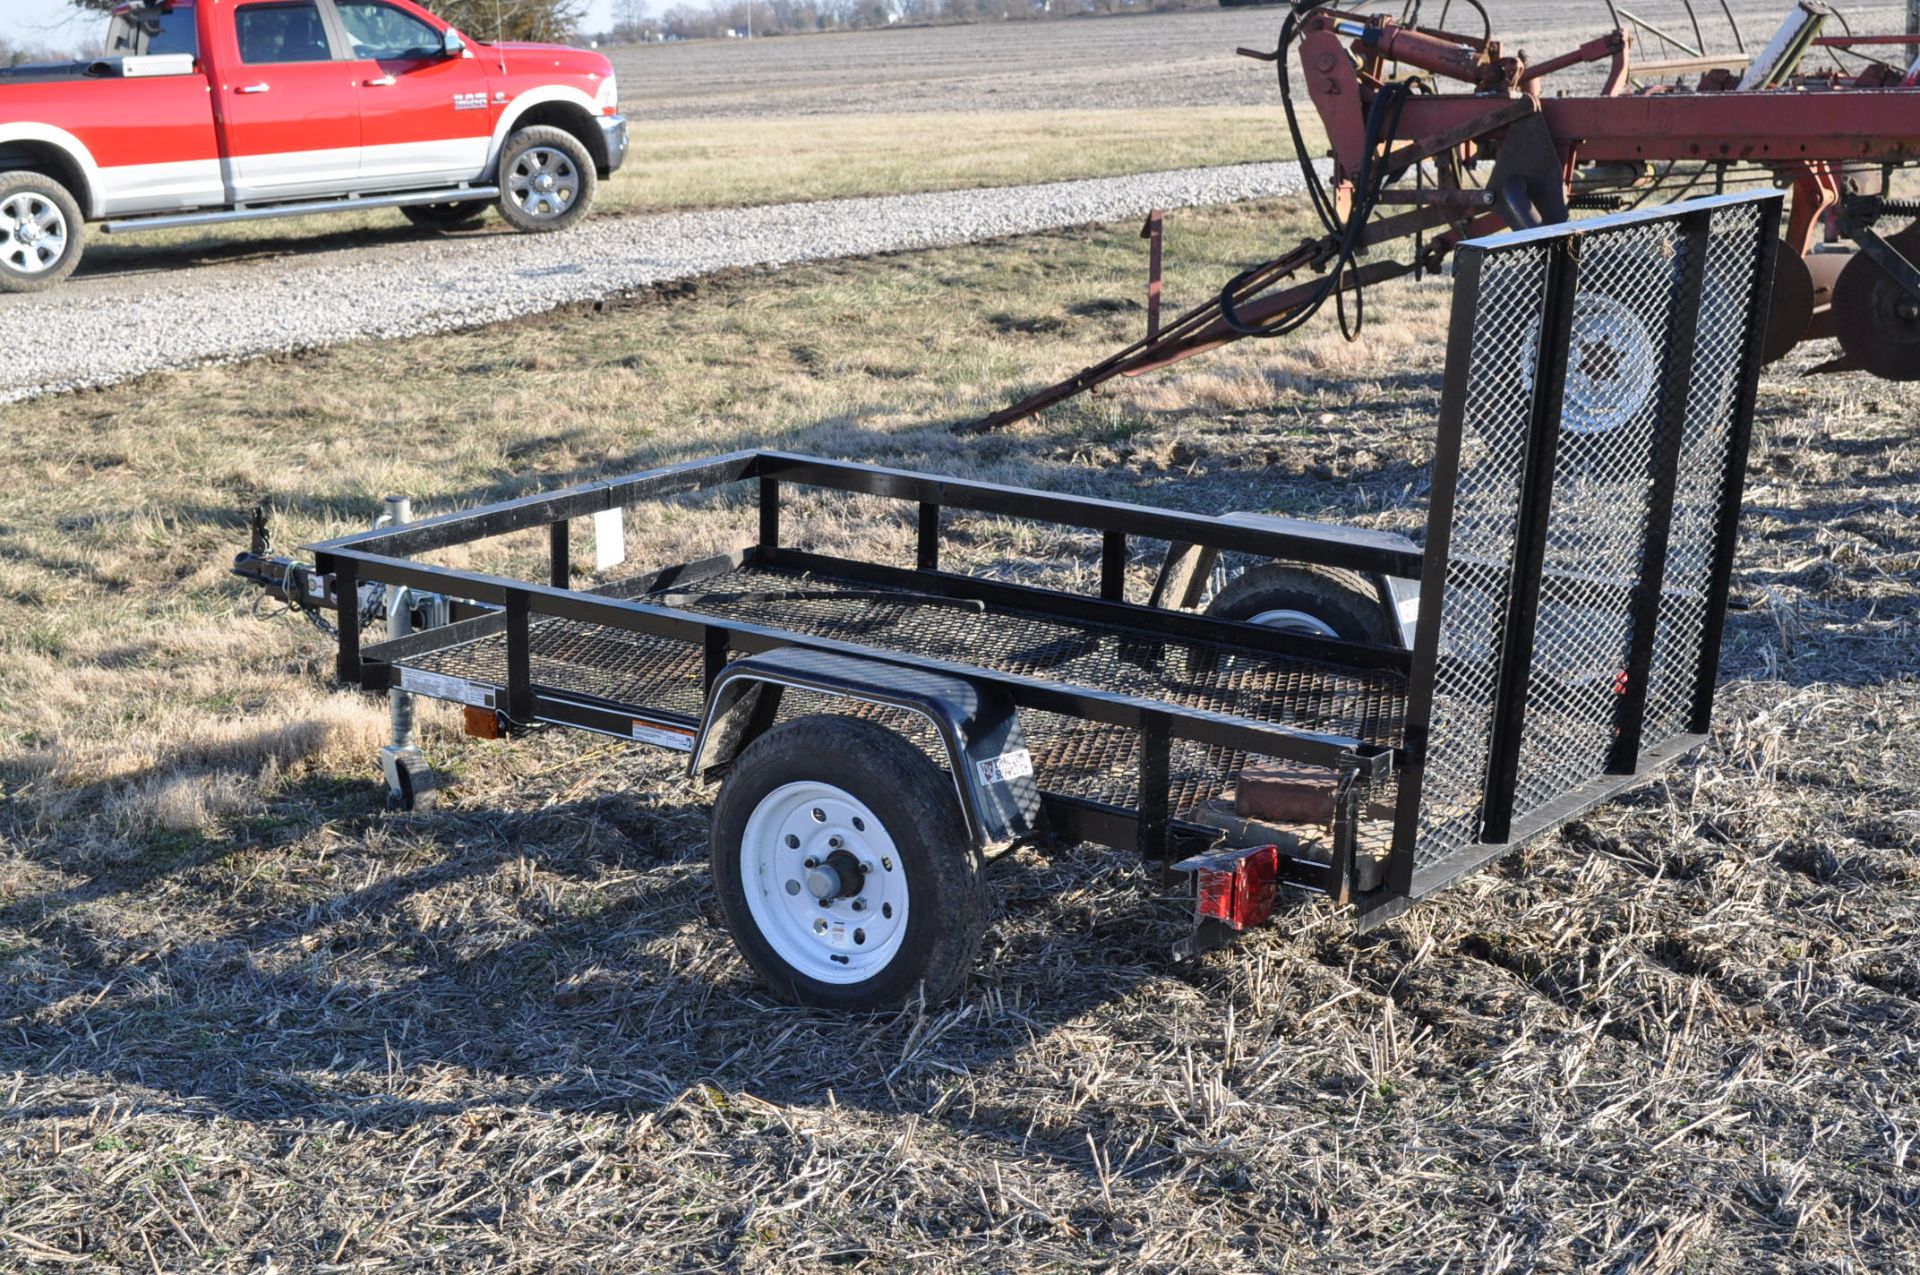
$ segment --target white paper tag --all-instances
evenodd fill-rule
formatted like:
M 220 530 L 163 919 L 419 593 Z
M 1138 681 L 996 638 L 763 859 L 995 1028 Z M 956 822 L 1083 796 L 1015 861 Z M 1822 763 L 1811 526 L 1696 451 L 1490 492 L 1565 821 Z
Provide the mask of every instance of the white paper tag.
M 631 737 L 638 741 L 683 752 L 691 752 L 694 740 L 691 734 L 682 730 L 659 726 L 641 719 L 633 719 L 631 726 Z
M 979 761 L 976 766 L 982 783 L 1006 783 L 1017 779 L 1031 777 L 1034 773 L 1030 751 L 1024 749 L 1016 749 L 1004 753 L 995 758 Z
M 400 670 L 400 689 L 431 697 L 489 709 L 496 708 L 494 689 L 454 676 L 434 673 L 403 666 Z
M 595 571 L 604 571 L 625 562 L 627 556 L 624 540 L 623 510 L 619 508 L 596 511 L 591 517 L 595 542 Z

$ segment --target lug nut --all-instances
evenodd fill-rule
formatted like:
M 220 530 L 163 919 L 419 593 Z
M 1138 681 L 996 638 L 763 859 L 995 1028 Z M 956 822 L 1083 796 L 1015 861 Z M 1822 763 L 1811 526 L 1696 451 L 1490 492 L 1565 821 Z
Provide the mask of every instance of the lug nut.
M 866 902 L 864 898 L 854 900 L 851 906 L 853 911 L 858 912 L 863 912 L 866 908 Z
M 811 869 L 818 867 L 818 860 L 814 857 L 810 856 L 804 860 L 804 868 Z
M 834 849 L 838 849 L 842 847 L 843 841 L 840 836 L 836 835 L 829 838 L 829 846 Z

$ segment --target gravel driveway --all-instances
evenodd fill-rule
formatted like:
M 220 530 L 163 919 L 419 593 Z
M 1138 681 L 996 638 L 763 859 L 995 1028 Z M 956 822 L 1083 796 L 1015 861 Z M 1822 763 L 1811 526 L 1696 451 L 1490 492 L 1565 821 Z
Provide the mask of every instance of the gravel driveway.
M 722 270 L 935 247 L 1144 215 L 1149 209 L 1220 203 L 1290 193 L 1299 189 L 1299 169 L 1289 162 L 1154 173 L 1093 180 L 590 221 L 571 233 L 552 236 L 495 235 L 422 240 L 172 271 L 77 280 L 46 294 L 0 298 L 0 320 L 30 324 L 36 339 L 0 363 L 0 403 L 47 393 L 105 385 L 153 371 L 310 348 L 356 338 L 405 336 L 475 326 L 632 289 Z

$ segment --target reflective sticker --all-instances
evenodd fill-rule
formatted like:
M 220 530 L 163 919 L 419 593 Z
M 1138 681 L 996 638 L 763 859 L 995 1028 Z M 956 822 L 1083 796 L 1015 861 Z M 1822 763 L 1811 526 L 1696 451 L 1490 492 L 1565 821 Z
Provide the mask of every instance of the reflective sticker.
M 595 571 L 604 571 L 624 563 L 627 557 L 624 537 L 622 508 L 615 508 L 597 511 L 592 516 L 592 525 L 595 542 Z
M 1030 752 L 1024 748 L 1006 752 L 995 758 L 979 761 L 977 767 L 981 783 L 1006 783 L 1018 779 L 1032 777 L 1034 770 Z
M 633 719 L 631 727 L 631 737 L 638 741 L 683 752 L 691 752 L 694 740 L 691 733 L 678 729 L 660 726 L 640 719 Z
M 308 573 L 307 578 L 307 586 L 310 597 L 323 600 L 327 597 L 328 590 L 327 577 L 316 573 Z
M 400 670 L 400 688 L 410 692 L 478 707 L 491 709 L 496 707 L 494 689 L 459 677 L 430 672 L 403 666 Z

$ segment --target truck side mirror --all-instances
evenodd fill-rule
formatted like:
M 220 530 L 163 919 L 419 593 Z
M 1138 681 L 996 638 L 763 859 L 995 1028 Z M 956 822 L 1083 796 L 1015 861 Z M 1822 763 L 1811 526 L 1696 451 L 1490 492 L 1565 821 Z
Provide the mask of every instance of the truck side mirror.
M 450 58 L 462 56 L 466 49 L 466 44 L 458 32 L 450 27 L 445 30 L 443 40 L 443 56 Z

